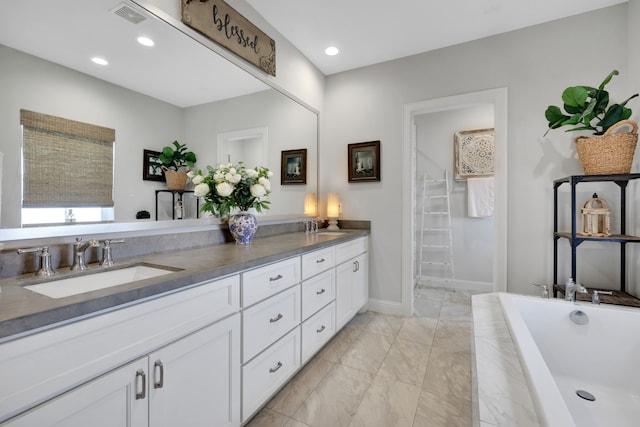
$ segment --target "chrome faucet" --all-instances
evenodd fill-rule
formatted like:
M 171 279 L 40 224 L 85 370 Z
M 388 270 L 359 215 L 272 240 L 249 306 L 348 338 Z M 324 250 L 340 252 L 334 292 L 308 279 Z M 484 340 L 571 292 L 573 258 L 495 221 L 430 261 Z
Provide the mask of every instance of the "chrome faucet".
M 85 254 L 86 250 L 90 247 L 95 247 L 99 246 L 99 242 L 93 239 L 86 242 L 82 242 L 82 238 L 77 236 L 76 241 L 73 245 L 73 262 L 70 268 L 71 271 L 82 271 L 88 269 L 85 259 Z
M 54 270 L 51 266 L 51 258 L 48 246 L 44 246 L 40 247 L 36 247 L 27 249 L 18 249 L 16 252 L 20 254 L 36 252 L 40 252 L 40 268 L 35 272 L 36 276 L 43 276 L 47 277 L 55 274 Z
M 612 291 L 593 290 L 592 293 L 592 303 L 595 304 L 600 304 L 600 295 L 603 294 L 607 295 L 611 295 L 613 294 Z
M 104 244 L 103 248 L 103 252 L 102 259 L 100 265 L 104 267 L 113 266 L 114 262 L 112 258 L 112 244 L 121 243 L 125 242 L 124 238 L 119 240 L 104 240 L 103 243 Z

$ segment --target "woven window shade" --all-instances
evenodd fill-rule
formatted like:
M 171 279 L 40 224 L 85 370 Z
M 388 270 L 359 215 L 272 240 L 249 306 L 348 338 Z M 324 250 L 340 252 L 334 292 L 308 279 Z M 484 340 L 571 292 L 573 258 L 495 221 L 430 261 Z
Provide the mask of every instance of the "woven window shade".
M 115 130 L 98 126 L 25 110 L 21 110 L 21 124 L 23 128 L 23 154 L 24 162 L 23 207 L 113 207 L 113 144 L 115 140 Z

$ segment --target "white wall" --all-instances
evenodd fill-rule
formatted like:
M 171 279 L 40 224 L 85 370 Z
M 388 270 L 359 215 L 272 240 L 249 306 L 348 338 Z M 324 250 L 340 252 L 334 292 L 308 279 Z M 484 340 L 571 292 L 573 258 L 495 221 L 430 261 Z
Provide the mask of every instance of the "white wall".
M 329 76 L 326 83 L 325 117 L 321 134 L 321 188 L 325 191 L 337 191 L 343 198 L 343 218 L 372 220 L 370 287 L 371 298 L 397 303 L 401 301 L 401 266 L 399 210 L 402 198 L 401 177 L 402 106 L 407 103 L 506 86 L 509 94 L 508 199 L 508 289 L 515 292 L 532 293 L 530 283 L 550 283 L 552 274 L 552 181 L 557 178 L 582 172 L 570 136 L 560 131 L 542 139 L 547 126 L 543 112 L 549 104 L 558 103 L 563 89 L 572 84 L 598 84 L 614 67 L 622 72 L 611 85 L 612 99 L 623 99 L 628 92 L 627 5 L 618 6 L 402 59 Z M 370 184 L 351 184 L 347 183 L 346 148 L 348 143 L 380 139 L 382 146 L 382 182 Z M 610 263 L 601 267 L 605 277 L 617 278 Z M 589 35 L 585 42 L 585 28 Z
M 416 205 L 420 214 L 416 219 L 416 231 L 420 234 L 419 228 L 422 203 L 421 189 L 423 177 L 425 173 L 432 178 L 442 178 L 446 169 L 449 177 L 452 233 L 455 277 L 458 285 L 482 287 L 486 283 L 493 283 L 493 218 L 469 218 L 467 214 L 467 189 L 466 180 L 455 181 L 454 154 L 454 134 L 458 131 L 492 128 L 494 122 L 493 105 L 483 105 L 416 116 L 415 123 L 417 130 L 416 144 L 417 148 L 416 165 Z

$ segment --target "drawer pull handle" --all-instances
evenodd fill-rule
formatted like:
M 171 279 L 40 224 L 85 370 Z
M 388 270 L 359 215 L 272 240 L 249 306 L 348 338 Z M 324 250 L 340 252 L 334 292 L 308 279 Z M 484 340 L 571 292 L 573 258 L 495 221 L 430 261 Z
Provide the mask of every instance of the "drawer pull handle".
M 279 361 L 275 366 L 269 369 L 270 374 L 271 373 L 274 373 L 280 369 L 283 365 L 282 362 Z
M 319 333 L 323 332 L 326 328 L 323 324 L 319 329 L 316 330 L 317 333 Z
M 359 262 L 357 261 L 353 261 L 353 270 L 351 271 L 356 272 L 359 270 Z
M 283 316 L 280 312 L 275 318 L 271 318 L 270 321 L 270 323 L 274 323 L 282 319 L 283 317 Z
M 320 258 L 322 259 L 316 260 L 316 263 L 322 263 L 326 261 L 324 258 Z
M 274 277 L 270 277 L 269 280 L 270 281 L 272 282 L 275 281 L 282 279 L 284 277 L 280 274 L 278 274 L 278 275 Z
M 326 292 L 326 291 L 323 287 L 321 290 L 316 292 L 317 295 L 320 295 Z
M 154 389 L 158 389 L 163 387 L 164 377 L 164 368 L 163 363 L 159 360 L 158 360 L 154 362 L 154 379 L 159 377 L 159 380 L 156 379 L 154 382 Z M 156 373 L 159 369 L 159 374 L 160 375 L 156 376 Z
M 136 373 L 136 388 L 138 388 L 138 384 L 142 383 L 139 389 L 141 391 L 137 391 L 135 396 L 136 400 L 141 400 L 146 398 L 146 376 L 145 372 L 141 369 L 139 369 Z

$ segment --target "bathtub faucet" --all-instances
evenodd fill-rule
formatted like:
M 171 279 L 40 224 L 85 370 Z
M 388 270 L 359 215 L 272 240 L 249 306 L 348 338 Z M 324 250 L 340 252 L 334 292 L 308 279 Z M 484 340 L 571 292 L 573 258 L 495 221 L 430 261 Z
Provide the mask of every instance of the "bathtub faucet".
M 600 304 L 600 294 L 612 295 L 612 291 L 605 291 L 599 290 L 601 291 L 595 290 L 593 290 L 592 297 L 592 303 L 595 304 Z
M 532 284 L 532 286 L 536 286 L 541 288 L 542 290 L 542 298 L 548 299 L 549 297 L 549 292 L 548 285 L 546 284 Z

